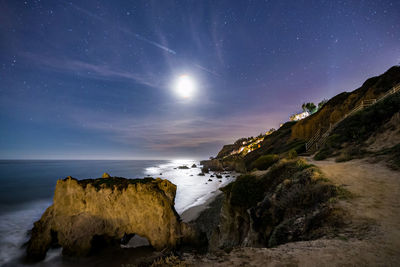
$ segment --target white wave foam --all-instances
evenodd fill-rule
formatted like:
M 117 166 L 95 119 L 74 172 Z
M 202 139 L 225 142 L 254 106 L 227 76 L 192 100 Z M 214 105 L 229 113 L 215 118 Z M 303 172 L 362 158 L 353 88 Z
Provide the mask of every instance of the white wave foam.
M 43 200 L 27 204 L 22 209 L 15 211 L 6 213 L 0 215 L 0 265 L 1 265 L 13 259 L 22 255 L 23 251 L 22 246 L 28 239 L 27 231 L 33 227 L 33 223 L 38 220 L 47 207 L 51 205 L 51 200 Z

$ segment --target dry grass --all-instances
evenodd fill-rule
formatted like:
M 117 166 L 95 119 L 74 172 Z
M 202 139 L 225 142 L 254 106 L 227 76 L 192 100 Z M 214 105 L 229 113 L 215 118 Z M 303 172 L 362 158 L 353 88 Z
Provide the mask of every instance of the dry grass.
M 178 257 L 174 255 L 170 255 L 170 256 L 163 257 L 156 260 L 149 266 L 154 267 L 163 267 L 167 266 L 170 267 L 184 267 L 188 266 L 187 264 Z

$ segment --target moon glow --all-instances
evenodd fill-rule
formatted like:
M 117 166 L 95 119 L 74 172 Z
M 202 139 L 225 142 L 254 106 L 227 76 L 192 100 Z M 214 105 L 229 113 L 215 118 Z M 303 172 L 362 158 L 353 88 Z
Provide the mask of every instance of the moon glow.
M 174 90 L 175 92 L 179 97 L 187 99 L 192 97 L 195 93 L 197 88 L 196 87 L 196 83 L 194 79 L 188 75 L 182 75 L 177 78 L 177 79 L 174 86 Z

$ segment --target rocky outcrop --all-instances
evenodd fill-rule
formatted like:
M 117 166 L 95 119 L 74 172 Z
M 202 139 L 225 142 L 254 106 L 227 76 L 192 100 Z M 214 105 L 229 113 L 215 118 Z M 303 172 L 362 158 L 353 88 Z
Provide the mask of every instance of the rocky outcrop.
M 212 171 L 223 171 L 224 169 L 221 160 L 217 159 L 212 159 L 208 160 L 204 160 L 199 163 L 204 166 L 202 167 L 205 168 L 206 168 Z
M 272 167 L 268 173 L 261 177 L 246 175 L 238 177 L 236 181 L 222 189 L 225 195 L 221 210 L 220 218 L 218 226 L 210 237 L 209 246 L 211 250 L 226 249 L 238 246 L 270 247 L 289 242 L 314 239 L 334 233 L 334 225 L 339 225 L 332 215 L 334 208 L 330 203 L 337 195 L 337 188 L 324 179 L 318 169 L 299 159 L 293 160 L 283 160 Z
M 221 159 L 218 159 L 204 160 L 199 163 L 204 166 L 202 167 L 204 168 L 213 171 L 217 172 L 226 170 L 227 171 L 246 172 L 246 168 L 243 160 L 240 156 L 236 155 L 230 155 L 232 156 L 228 156 Z
M 223 158 L 230 155 L 231 153 L 240 148 L 241 144 L 237 143 L 233 144 L 224 145 L 223 147 L 220 151 L 217 156 L 218 160 L 220 158 Z
M 246 167 L 245 165 L 242 157 L 238 155 L 232 155 L 226 157 L 221 160 L 222 165 L 224 170 L 229 171 L 235 171 L 241 173 L 247 172 L 246 171 Z
M 125 237 L 137 234 L 148 239 L 149 243 L 157 250 L 174 247 L 186 239 L 190 239 L 193 234 L 192 230 L 185 224 L 180 219 L 174 208 L 174 202 L 176 191 L 176 186 L 167 180 L 147 178 L 143 179 L 107 178 L 79 180 L 69 177 L 63 180 L 58 180 L 52 205 L 45 211 L 40 220 L 35 223 L 32 232 L 27 248 L 27 256 L 30 261 L 42 260 L 45 256 L 47 251 L 52 245 L 57 244 L 63 248 L 63 254 L 72 255 L 87 255 L 99 240 L 120 240 Z

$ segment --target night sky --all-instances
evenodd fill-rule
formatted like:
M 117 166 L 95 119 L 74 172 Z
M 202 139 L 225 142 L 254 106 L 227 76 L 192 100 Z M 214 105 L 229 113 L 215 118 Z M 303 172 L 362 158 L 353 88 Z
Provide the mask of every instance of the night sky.
M 167 0 L 151 1 L 77 1 L 46 0 L 38 1 L 0 0 L 0 159 L 119 159 L 206 158 L 217 153 L 223 144 L 230 143 L 241 137 L 257 135 L 288 120 L 290 115 L 300 110 L 304 101 L 318 102 L 344 91 L 350 91 L 359 87 L 366 78 L 380 74 L 400 62 L 400 1 L 217 1 L 171 1 Z M 196 89 L 188 98 L 176 93 L 176 79 L 185 74 L 195 83 Z

